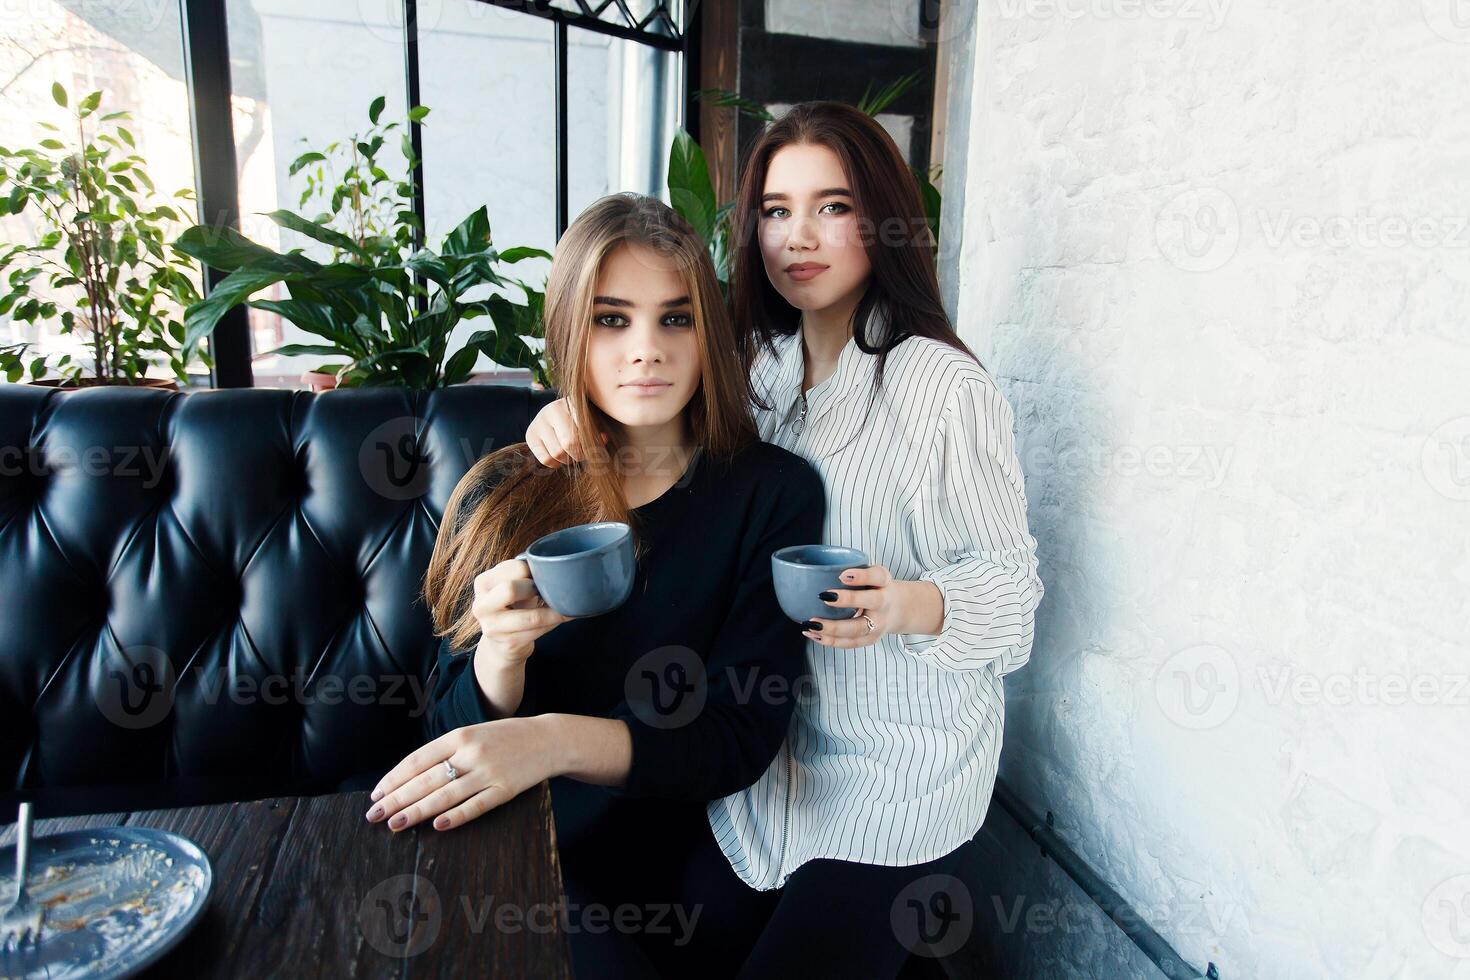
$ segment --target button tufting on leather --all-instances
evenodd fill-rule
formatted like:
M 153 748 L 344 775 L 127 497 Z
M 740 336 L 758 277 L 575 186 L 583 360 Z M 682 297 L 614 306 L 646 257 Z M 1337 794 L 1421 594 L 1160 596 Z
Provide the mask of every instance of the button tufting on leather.
M 420 509 L 438 520 L 453 486 L 480 454 L 523 439 L 527 421 L 554 393 L 528 397 L 526 389 L 477 384 L 424 393 L 385 389 L 340 391 L 327 398 L 286 390 L 238 389 L 184 395 L 119 388 L 87 389 L 59 396 L 27 385 L 0 385 L 0 611 L 0 784 L 38 787 L 183 779 L 221 782 L 227 793 L 247 784 L 255 797 L 384 770 L 425 740 L 413 698 L 386 690 L 384 678 L 430 675 L 438 645 L 417 595 L 434 540 Z M 438 455 L 431 469 L 425 462 L 429 446 L 467 448 Z M 353 697 L 365 686 L 383 696 Z

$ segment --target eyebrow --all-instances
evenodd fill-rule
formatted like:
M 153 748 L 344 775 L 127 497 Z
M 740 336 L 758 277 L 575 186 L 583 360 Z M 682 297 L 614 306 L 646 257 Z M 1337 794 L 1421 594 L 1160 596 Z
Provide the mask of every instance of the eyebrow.
M 821 190 L 815 195 L 818 197 L 841 196 L 852 197 L 851 193 L 847 188 L 835 187 Z M 762 196 L 762 203 L 774 200 L 784 200 L 789 198 L 786 193 L 767 193 Z
M 594 296 L 594 304 L 628 308 L 635 308 L 636 304 L 628 300 L 616 297 L 606 296 Z M 663 308 L 667 309 L 690 304 L 691 300 L 688 294 L 677 298 L 666 301 L 661 304 Z

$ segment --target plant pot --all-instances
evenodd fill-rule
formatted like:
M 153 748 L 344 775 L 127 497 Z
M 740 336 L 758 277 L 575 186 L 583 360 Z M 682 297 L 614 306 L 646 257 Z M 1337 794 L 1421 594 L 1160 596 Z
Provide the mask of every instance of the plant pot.
M 33 380 L 26 383 L 33 386 L 48 387 L 69 391 L 95 387 L 130 387 L 172 391 L 179 391 L 177 380 L 144 378 L 131 381 L 127 380 L 112 380 L 92 378 L 82 378 L 75 381 L 68 379 L 49 379 Z
M 312 371 L 304 371 L 301 377 L 303 382 L 312 392 L 321 392 L 337 388 L 337 379 L 335 373 Z

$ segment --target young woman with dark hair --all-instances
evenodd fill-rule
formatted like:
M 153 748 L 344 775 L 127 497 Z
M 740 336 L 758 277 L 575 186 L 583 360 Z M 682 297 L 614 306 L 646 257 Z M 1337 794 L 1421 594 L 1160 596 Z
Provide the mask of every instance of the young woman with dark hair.
M 983 823 L 996 777 L 1004 717 L 1002 678 L 1029 660 L 1035 611 L 1043 594 L 1012 431 L 1013 411 L 989 374 L 958 338 L 940 304 L 933 251 L 916 182 L 892 140 L 874 120 L 846 104 L 819 102 L 799 104 L 769 126 L 749 152 L 735 205 L 734 308 L 742 361 L 750 367 L 760 436 L 808 459 L 824 477 L 828 506 L 823 542 L 863 549 L 873 564 L 844 572 L 844 588 L 821 596 L 832 607 L 860 614 L 805 623 L 812 696 L 800 698 L 783 751 L 755 784 L 709 804 L 711 840 L 724 860 L 705 863 L 709 912 L 766 922 L 741 955 L 744 975 L 895 975 L 917 934 L 937 946 L 937 922 L 961 929 L 941 911 L 964 906 L 964 886 L 954 878 L 965 845 Z M 527 434 L 540 462 L 554 467 L 581 458 L 588 443 L 574 406 L 559 401 L 543 410 Z M 729 888 L 724 862 L 748 888 Z
M 471 466 L 448 500 L 423 590 L 441 646 L 428 728 L 433 740 L 404 759 L 378 783 L 367 818 L 398 831 L 429 820 L 439 831 L 459 827 L 549 777 L 576 964 L 581 976 L 681 970 L 692 930 L 722 928 L 684 893 L 680 872 L 692 847 L 708 837 L 707 804 L 754 783 L 777 755 L 795 702 L 751 693 L 795 687 L 803 666 L 803 643 L 779 609 L 772 585 L 771 553 L 785 546 L 815 542 L 821 535 L 825 499 L 819 477 L 800 457 L 759 440 L 750 414 L 748 380 L 728 353 L 736 342 L 708 255 L 694 230 L 668 206 L 636 195 L 613 195 L 590 206 L 568 229 L 557 248 L 546 292 L 545 326 L 549 357 L 565 399 L 609 440 L 583 462 L 551 472 L 537 465 L 524 443 L 500 449 Z M 626 521 L 635 529 L 638 555 L 633 592 L 624 605 L 601 616 L 570 620 L 543 604 L 525 562 L 514 557 L 541 534 L 592 521 Z M 662 931 L 579 928 L 578 913 L 631 905 L 663 923 Z

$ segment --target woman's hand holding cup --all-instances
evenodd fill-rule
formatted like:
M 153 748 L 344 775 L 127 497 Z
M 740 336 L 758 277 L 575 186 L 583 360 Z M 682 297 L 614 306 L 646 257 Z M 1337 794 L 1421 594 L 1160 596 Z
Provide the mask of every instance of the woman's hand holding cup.
M 476 577 L 471 611 L 483 631 L 476 653 L 490 658 L 498 665 L 521 665 L 532 655 L 536 639 L 574 617 L 564 616 L 545 604 L 536 588 L 527 561 L 508 558 Z

